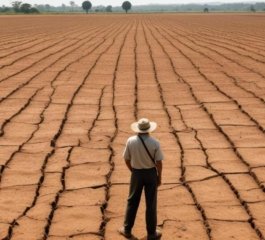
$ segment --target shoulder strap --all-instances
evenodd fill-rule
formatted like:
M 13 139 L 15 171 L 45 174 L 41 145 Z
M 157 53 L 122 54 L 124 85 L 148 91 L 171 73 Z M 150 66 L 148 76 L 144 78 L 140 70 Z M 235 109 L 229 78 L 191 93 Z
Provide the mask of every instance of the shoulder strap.
M 144 142 L 144 141 L 139 134 L 138 136 L 140 139 L 144 147 L 150 158 L 153 162 L 155 164 L 156 164 L 154 159 L 148 149 Z

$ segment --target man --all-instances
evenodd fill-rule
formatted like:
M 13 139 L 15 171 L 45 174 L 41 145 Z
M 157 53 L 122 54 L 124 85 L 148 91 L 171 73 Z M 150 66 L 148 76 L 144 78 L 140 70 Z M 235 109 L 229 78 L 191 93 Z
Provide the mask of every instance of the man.
M 157 126 L 156 122 L 151 122 L 147 119 L 143 118 L 131 125 L 131 129 L 138 134 L 137 135 L 130 137 L 127 142 L 123 155 L 127 166 L 131 173 L 131 180 L 126 212 L 125 216 L 124 225 L 118 230 L 120 234 L 130 239 L 132 236 L 131 232 L 135 221 L 136 215 L 140 201 L 143 187 L 145 191 L 146 211 L 146 222 L 147 238 L 148 240 L 159 239 L 162 234 L 156 229 L 157 221 L 157 187 L 161 185 L 162 165 L 163 155 L 159 143 L 155 138 L 151 137 L 149 133 L 155 130 Z

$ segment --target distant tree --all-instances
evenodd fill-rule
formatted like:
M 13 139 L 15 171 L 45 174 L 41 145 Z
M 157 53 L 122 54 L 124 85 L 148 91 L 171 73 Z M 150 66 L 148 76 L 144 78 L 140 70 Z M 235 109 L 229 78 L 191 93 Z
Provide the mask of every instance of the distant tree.
M 40 11 L 36 8 L 34 7 L 30 9 L 30 13 L 40 13 Z
M 47 12 L 49 12 L 51 7 L 49 4 L 45 4 L 45 8 Z
M 110 5 L 109 4 L 106 8 L 106 12 L 112 12 L 112 6 Z
M 75 3 L 74 1 L 70 1 L 69 4 L 70 2 L 71 10 L 74 11 Z
M 125 1 L 124 3 L 123 1 L 122 7 L 126 12 L 127 14 L 128 10 L 130 10 L 132 6 L 132 5 L 129 1 Z
M 20 7 L 20 11 L 27 14 L 30 13 L 31 13 L 31 4 L 25 3 L 23 3 Z
M 12 6 L 15 12 L 20 12 L 20 7 L 22 3 L 23 2 L 18 1 L 14 1 L 13 3 L 12 1 Z
M 21 4 L 21 2 L 13 2 L 13 8 L 15 12 L 19 12 L 27 14 L 34 13 L 39 13 L 39 11 L 36 7 L 32 7 L 31 4 L 25 3 Z M 19 5 L 19 9 L 18 7 Z
M 64 12 L 65 12 L 66 6 L 64 3 L 61 5 L 61 7 L 63 11 Z
M 256 10 L 253 4 L 252 6 L 251 4 L 250 9 L 251 12 L 256 12 Z
M 86 12 L 88 15 L 88 11 L 91 9 L 92 5 L 90 1 L 85 1 L 82 3 L 82 7 Z
M 204 13 L 208 13 L 209 11 L 209 10 L 206 6 L 203 11 Z

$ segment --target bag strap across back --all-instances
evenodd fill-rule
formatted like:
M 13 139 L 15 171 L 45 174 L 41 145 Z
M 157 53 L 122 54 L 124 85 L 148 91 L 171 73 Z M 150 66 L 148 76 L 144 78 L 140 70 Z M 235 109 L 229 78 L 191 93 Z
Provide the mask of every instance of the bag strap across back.
M 144 141 L 139 134 L 138 136 L 140 139 L 144 147 L 150 158 L 153 162 L 156 166 L 156 164 L 155 159 L 153 158 L 146 145 L 144 142 Z

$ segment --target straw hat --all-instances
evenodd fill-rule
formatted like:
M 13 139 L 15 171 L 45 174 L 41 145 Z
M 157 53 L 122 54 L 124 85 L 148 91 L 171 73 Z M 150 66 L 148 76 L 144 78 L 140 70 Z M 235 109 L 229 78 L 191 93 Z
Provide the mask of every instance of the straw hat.
M 151 132 L 155 130 L 157 126 L 157 123 L 155 122 L 150 122 L 147 118 L 143 118 L 141 119 L 137 122 L 135 122 L 131 124 L 131 128 L 134 132 L 139 133 L 147 133 Z

